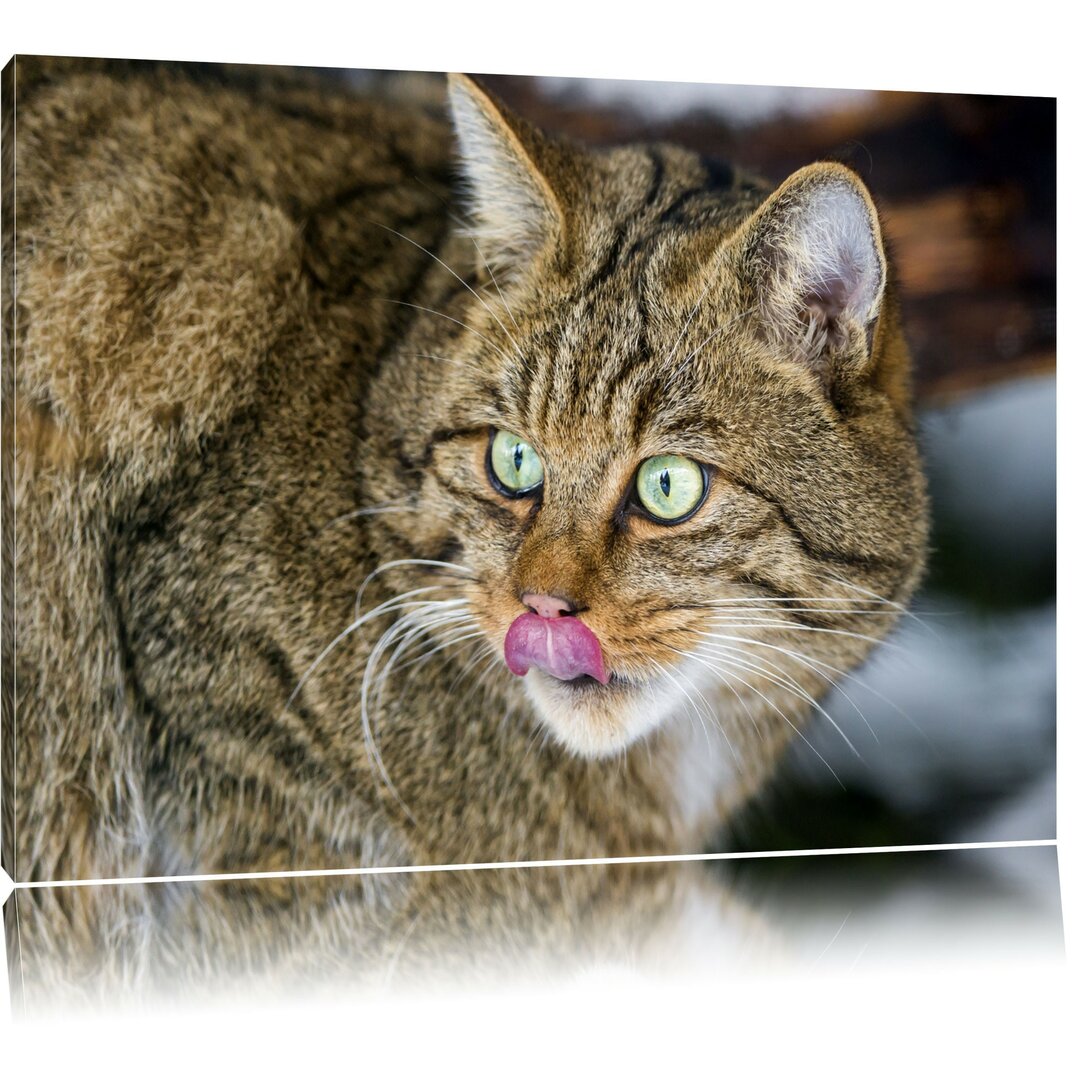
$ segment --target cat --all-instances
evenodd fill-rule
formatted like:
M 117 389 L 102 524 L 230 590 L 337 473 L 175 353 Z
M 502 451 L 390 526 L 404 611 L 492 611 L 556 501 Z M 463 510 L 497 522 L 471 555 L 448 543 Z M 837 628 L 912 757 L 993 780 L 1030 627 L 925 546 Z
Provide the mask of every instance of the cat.
M 923 572 L 929 514 L 911 414 L 910 365 L 878 214 L 863 181 L 841 163 L 810 163 L 777 186 L 669 144 L 587 149 L 535 129 L 467 76 L 448 77 L 449 112 L 328 86 L 311 73 L 21 58 L 17 61 L 17 232 L 4 238 L 17 270 L 3 279 L 15 360 L 5 371 L 5 399 L 15 411 L 14 533 L 5 538 L 17 587 L 5 610 L 4 862 L 15 881 L 701 852 L 718 823 L 765 781 L 785 747 L 821 709 L 819 700 L 893 626 Z

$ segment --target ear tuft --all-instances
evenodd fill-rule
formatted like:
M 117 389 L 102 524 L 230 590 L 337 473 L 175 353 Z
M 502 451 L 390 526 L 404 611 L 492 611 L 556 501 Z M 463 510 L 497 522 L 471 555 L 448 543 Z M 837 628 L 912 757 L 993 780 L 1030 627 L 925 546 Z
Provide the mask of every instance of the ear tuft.
M 524 123 L 506 112 L 472 80 L 462 75 L 449 75 L 449 100 L 466 178 L 472 227 L 471 232 L 490 266 L 512 280 L 531 264 L 558 236 L 562 219 L 558 202 L 525 142 L 529 132 Z
M 851 342 L 853 334 L 866 333 L 879 312 L 886 280 L 886 264 L 876 210 L 864 185 L 852 171 L 840 165 L 817 164 L 798 171 L 776 191 L 751 220 L 746 248 L 752 284 L 758 292 L 763 320 L 771 337 L 794 357 L 823 373 L 831 356 Z

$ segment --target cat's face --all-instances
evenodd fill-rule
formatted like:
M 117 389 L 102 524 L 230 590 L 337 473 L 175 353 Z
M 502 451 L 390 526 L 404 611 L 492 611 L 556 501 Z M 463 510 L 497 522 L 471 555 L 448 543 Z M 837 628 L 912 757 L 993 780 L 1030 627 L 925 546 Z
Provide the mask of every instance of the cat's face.
M 564 746 L 589 757 L 613 754 L 679 712 L 712 722 L 718 703 L 735 726 L 783 728 L 889 627 L 920 570 L 926 530 L 922 480 L 911 436 L 893 327 L 880 324 L 885 265 L 873 209 L 857 179 L 835 166 L 802 171 L 764 205 L 754 188 L 689 195 L 707 180 L 699 162 L 675 151 L 629 151 L 568 166 L 549 180 L 504 132 L 466 126 L 494 123 L 488 105 L 470 88 L 457 104 L 466 154 L 500 160 L 494 178 L 474 169 L 481 229 L 484 271 L 448 340 L 419 347 L 450 360 L 426 383 L 431 397 L 423 494 L 434 517 L 449 524 L 456 562 L 469 569 L 462 591 L 488 646 L 520 672 L 537 716 Z

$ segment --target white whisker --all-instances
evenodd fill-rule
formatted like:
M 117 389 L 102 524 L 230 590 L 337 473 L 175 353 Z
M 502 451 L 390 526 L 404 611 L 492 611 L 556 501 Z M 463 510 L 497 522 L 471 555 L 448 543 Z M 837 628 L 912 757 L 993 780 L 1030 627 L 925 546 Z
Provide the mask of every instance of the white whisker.
M 322 531 L 340 523 L 362 517 L 391 513 L 406 512 L 419 512 L 422 508 L 409 505 L 387 503 L 370 507 L 358 509 L 332 519 L 324 525 L 320 531 Z
M 879 617 L 896 618 L 896 613 L 889 610 L 878 610 L 862 608 L 848 608 L 792 607 L 782 606 L 714 605 L 708 601 L 703 606 L 716 606 L 725 613 L 760 613 L 776 615 L 798 613 L 808 613 L 824 615 L 869 615 Z
M 892 607 L 911 618 L 939 640 L 940 636 L 934 629 L 915 613 L 902 605 L 890 600 L 834 574 L 824 575 L 831 580 L 862 595 Z
M 525 357 L 517 342 L 501 320 L 479 294 L 451 267 L 444 261 L 428 249 L 406 235 L 384 224 L 366 219 L 368 223 L 380 228 L 404 240 L 426 254 L 446 270 L 466 289 L 474 296 L 502 330 L 525 364 Z
M 405 624 L 397 633 L 398 643 L 386 662 L 376 684 L 381 687 L 402 658 L 411 649 L 423 644 L 424 638 L 443 628 L 456 631 L 464 624 L 469 624 L 473 622 L 472 616 L 467 612 L 456 610 L 449 613 L 435 613 L 434 618 L 424 619 L 407 616 L 399 622 Z M 403 666 L 411 666 L 415 661 L 410 658 Z M 424 613 L 413 613 L 417 615 Z
M 483 253 L 478 242 L 474 236 L 469 235 L 469 238 L 477 252 L 491 281 L 495 288 L 499 296 L 501 302 L 516 330 L 520 333 L 521 329 L 516 320 L 507 302 L 493 270 Z
M 721 661 L 735 664 L 743 670 L 756 672 L 767 680 L 799 697 L 828 720 L 830 724 L 837 732 L 854 755 L 861 760 L 861 755 L 828 711 L 789 674 L 779 669 L 780 675 L 773 675 L 764 667 L 747 658 L 748 654 L 743 650 L 720 646 L 710 646 L 707 654 Z
M 322 661 L 347 637 L 375 617 L 409 605 L 405 598 L 446 587 L 442 585 L 422 587 L 394 597 L 372 609 L 364 615 L 355 619 L 326 646 L 302 675 L 287 701 L 285 707 L 285 712 L 289 709 L 303 686 Z
M 767 643 L 761 642 L 762 646 L 782 653 L 826 680 L 839 693 L 845 698 L 863 721 L 875 741 L 880 741 L 862 710 L 843 688 L 841 684 L 819 669 L 823 667 L 845 677 L 845 672 L 841 669 L 814 659 L 796 651 Z M 784 675 L 783 669 L 762 657 L 756 658 Z M 709 647 L 727 650 L 733 647 L 710 644 Z M 741 653 L 745 650 L 735 650 Z
M 403 355 L 413 358 L 417 358 L 434 360 L 446 363 L 455 366 L 461 367 L 477 374 L 482 374 L 483 370 L 480 366 L 471 360 L 447 357 L 438 354 L 422 353 L 408 353 Z
M 453 692 L 457 687 L 465 676 L 483 659 L 486 643 L 486 641 L 480 643 L 479 648 L 473 650 L 465 666 L 448 688 L 448 692 Z M 501 658 L 497 656 L 493 658 L 492 664 Z
M 730 619 L 712 617 L 708 623 L 728 629 L 742 629 L 775 628 L 793 632 L 831 634 L 861 640 L 877 646 L 904 651 L 898 644 L 852 631 L 831 628 L 813 627 L 797 622 L 777 621 L 747 621 L 734 617 Z
M 842 788 L 847 789 L 836 773 L 821 754 L 791 720 L 789 716 L 770 698 L 744 679 L 725 667 L 723 672 L 746 687 L 764 701 L 772 710 L 779 714 L 811 751 L 822 763 Z M 682 650 L 670 650 L 701 664 L 719 676 L 721 672 L 717 665 L 707 660 L 695 653 L 689 653 Z
M 382 302 L 407 307 L 445 319 L 469 331 L 483 340 L 509 364 L 513 364 L 513 358 L 488 337 L 474 327 L 443 312 L 409 302 L 395 300 L 388 298 L 375 298 Z
M 682 329 L 675 339 L 669 352 L 664 359 L 662 367 L 666 367 L 673 357 L 679 344 L 685 336 L 694 318 L 700 309 L 705 297 L 712 286 L 716 274 L 720 265 L 721 260 L 717 259 L 717 266 L 709 276 L 705 285 L 684 324 Z
M 388 570 L 410 565 L 436 567 L 450 569 L 466 574 L 468 579 L 472 579 L 473 573 L 470 569 L 459 564 L 445 562 L 438 560 L 416 559 L 398 559 L 382 564 L 368 574 L 358 590 L 353 610 L 358 613 L 364 592 L 370 583 L 375 577 Z M 441 585 L 432 588 L 441 588 L 447 586 Z
M 673 674 L 656 661 L 652 661 L 652 665 L 684 696 L 694 710 L 703 732 L 705 735 L 707 748 L 711 745 L 708 730 L 701 712 L 697 705 L 690 696 L 686 688 L 682 686 Z
M 674 382 L 694 357 L 698 355 L 713 339 L 736 322 L 752 314 L 752 309 L 732 318 L 708 335 L 703 342 L 682 361 L 669 382 Z
M 798 596 L 790 597 L 753 595 L 746 597 L 734 597 L 718 598 L 705 603 L 710 604 L 725 604 L 740 605 L 746 603 L 766 603 L 783 604 L 797 602 L 833 602 L 852 603 L 856 601 L 851 597 L 809 596 Z M 902 613 L 905 609 L 888 601 L 880 601 L 895 607 Z
M 409 819 L 415 823 L 415 819 L 394 785 L 387 771 L 377 744 L 370 704 L 371 689 L 383 655 L 404 635 L 409 634 L 418 623 L 423 623 L 425 615 L 439 616 L 449 608 L 459 608 L 469 602 L 464 599 L 426 601 L 423 606 L 410 612 L 393 623 L 382 635 L 369 653 L 362 680 L 360 693 L 362 730 L 369 761 L 377 770 L 385 785 Z

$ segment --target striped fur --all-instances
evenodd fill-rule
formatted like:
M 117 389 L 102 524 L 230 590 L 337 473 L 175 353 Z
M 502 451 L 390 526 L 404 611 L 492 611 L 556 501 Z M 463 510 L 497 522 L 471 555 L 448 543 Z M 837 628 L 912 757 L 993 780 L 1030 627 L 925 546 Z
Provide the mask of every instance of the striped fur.
M 461 77 L 452 82 L 456 123 L 467 160 L 458 167 L 447 122 L 415 108 L 331 94 L 302 77 L 267 72 L 222 85 L 178 67 L 20 63 L 17 366 L 18 632 L 17 771 L 4 775 L 18 851 L 5 830 L 5 864 L 21 878 L 655 853 L 698 848 L 724 811 L 756 789 L 837 672 L 857 664 L 892 624 L 920 576 L 927 526 L 923 480 L 911 430 L 908 366 L 875 210 L 859 179 L 838 165 L 809 166 L 779 188 L 671 145 L 586 151 L 539 133 Z M 617 677 L 611 688 L 564 687 L 535 672 L 517 681 L 500 661 L 501 641 L 527 590 L 574 597 Z M 625 500 L 639 462 L 656 453 L 682 453 L 708 465 L 709 497 L 690 521 L 667 528 L 634 513 Z M 505 500 L 489 484 L 484 459 L 491 428 L 506 428 L 533 442 L 546 466 L 542 499 Z M 725 680 L 695 659 L 714 632 L 762 641 Z M 777 613 L 729 634 L 721 605 L 739 599 Z

